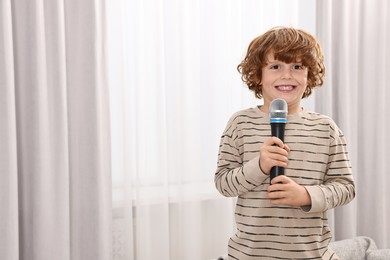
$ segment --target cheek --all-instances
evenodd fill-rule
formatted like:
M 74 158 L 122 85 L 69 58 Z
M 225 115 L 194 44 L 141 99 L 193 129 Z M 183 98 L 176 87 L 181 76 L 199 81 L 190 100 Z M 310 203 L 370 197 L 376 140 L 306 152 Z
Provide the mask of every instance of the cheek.
M 302 84 L 303 82 L 305 86 L 306 84 L 307 86 L 308 80 L 308 79 L 309 78 L 305 77 L 304 76 Z
M 263 86 L 266 86 L 270 84 L 270 80 L 269 77 L 266 76 L 265 78 L 263 75 L 261 82 Z
M 306 86 L 308 82 L 308 78 L 307 73 L 306 74 L 300 75 L 299 80 L 299 81 L 301 84 Z

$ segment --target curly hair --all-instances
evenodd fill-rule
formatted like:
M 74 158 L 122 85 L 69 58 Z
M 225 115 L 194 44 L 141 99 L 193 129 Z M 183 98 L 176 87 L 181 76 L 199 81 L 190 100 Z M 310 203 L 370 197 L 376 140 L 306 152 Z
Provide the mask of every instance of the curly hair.
M 267 62 L 266 58 L 269 53 L 274 53 L 274 59 L 287 63 L 301 62 L 303 66 L 308 67 L 308 72 L 307 87 L 302 97 L 305 98 L 311 95 L 312 89 L 323 84 L 323 79 L 325 74 L 324 57 L 320 46 L 314 37 L 305 31 L 298 29 L 282 27 L 275 27 L 254 39 L 248 47 L 247 53 L 244 59 L 237 67 L 237 69 L 241 75 L 242 81 L 247 85 L 250 90 L 254 92 L 256 97 L 262 99 L 262 68 L 266 66 Z

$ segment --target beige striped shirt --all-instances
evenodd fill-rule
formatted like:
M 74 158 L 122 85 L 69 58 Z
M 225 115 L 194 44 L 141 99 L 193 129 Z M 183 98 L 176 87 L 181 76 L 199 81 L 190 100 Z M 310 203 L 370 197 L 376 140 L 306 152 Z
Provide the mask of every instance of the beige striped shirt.
M 288 115 L 285 131 L 285 143 L 291 148 L 288 165 L 285 170 L 285 175 L 289 177 L 306 188 L 310 194 L 312 205 L 306 208 L 287 206 L 277 206 L 270 204 L 266 196 L 267 188 L 269 184 L 269 176 L 264 174 L 259 167 L 259 147 L 271 134 L 269 116 L 256 107 L 237 112 L 231 117 L 221 138 L 217 169 L 215 176 L 215 184 L 221 194 L 228 197 L 237 197 L 235 216 L 237 232 L 229 241 L 228 249 L 229 259 L 339 259 L 328 246 L 331 239 L 331 233 L 328 225 L 327 210 L 350 202 L 355 197 L 355 188 L 348 153 L 344 136 L 332 119 L 326 116 L 304 110 L 298 114 Z

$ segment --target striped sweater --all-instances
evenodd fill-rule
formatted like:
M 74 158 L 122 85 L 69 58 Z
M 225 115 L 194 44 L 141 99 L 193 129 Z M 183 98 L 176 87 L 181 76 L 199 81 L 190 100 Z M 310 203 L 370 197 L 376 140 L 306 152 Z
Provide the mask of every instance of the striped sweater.
M 235 212 L 235 217 L 237 232 L 229 241 L 228 250 L 229 259 L 339 259 L 328 246 L 331 239 L 331 234 L 326 213 L 328 209 L 349 203 L 355 197 L 355 187 L 351 171 L 351 166 L 344 137 L 342 133 L 331 118 L 304 110 L 298 114 L 288 115 L 284 141 L 291 148 L 288 165 L 285 170 L 285 175 L 289 177 L 306 188 L 311 198 L 312 205 L 307 207 L 277 206 L 270 204 L 266 196 L 267 188 L 270 182 L 269 177 L 262 172 L 259 166 L 259 147 L 271 134 L 268 114 L 262 112 L 256 107 L 237 112 L 231 117 L 221 138 L 215 181 L 216 187 L 221 194 L 228 197 L 238 197 Z

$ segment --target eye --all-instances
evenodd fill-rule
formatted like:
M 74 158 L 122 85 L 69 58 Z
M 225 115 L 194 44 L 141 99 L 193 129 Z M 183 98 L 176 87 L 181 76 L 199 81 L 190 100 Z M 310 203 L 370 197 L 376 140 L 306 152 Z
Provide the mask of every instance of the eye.
M 275 65 L 271 65 L 270 68 L 270 69 L 275 70 L 276 70 L 280 69 L 280 65 L 274 64 Z
M 293 64 L 293 69 L 296 70 L 300 70 L 304 69 L 304 66 L 300 64 L 295 64 L 294 66 Z

